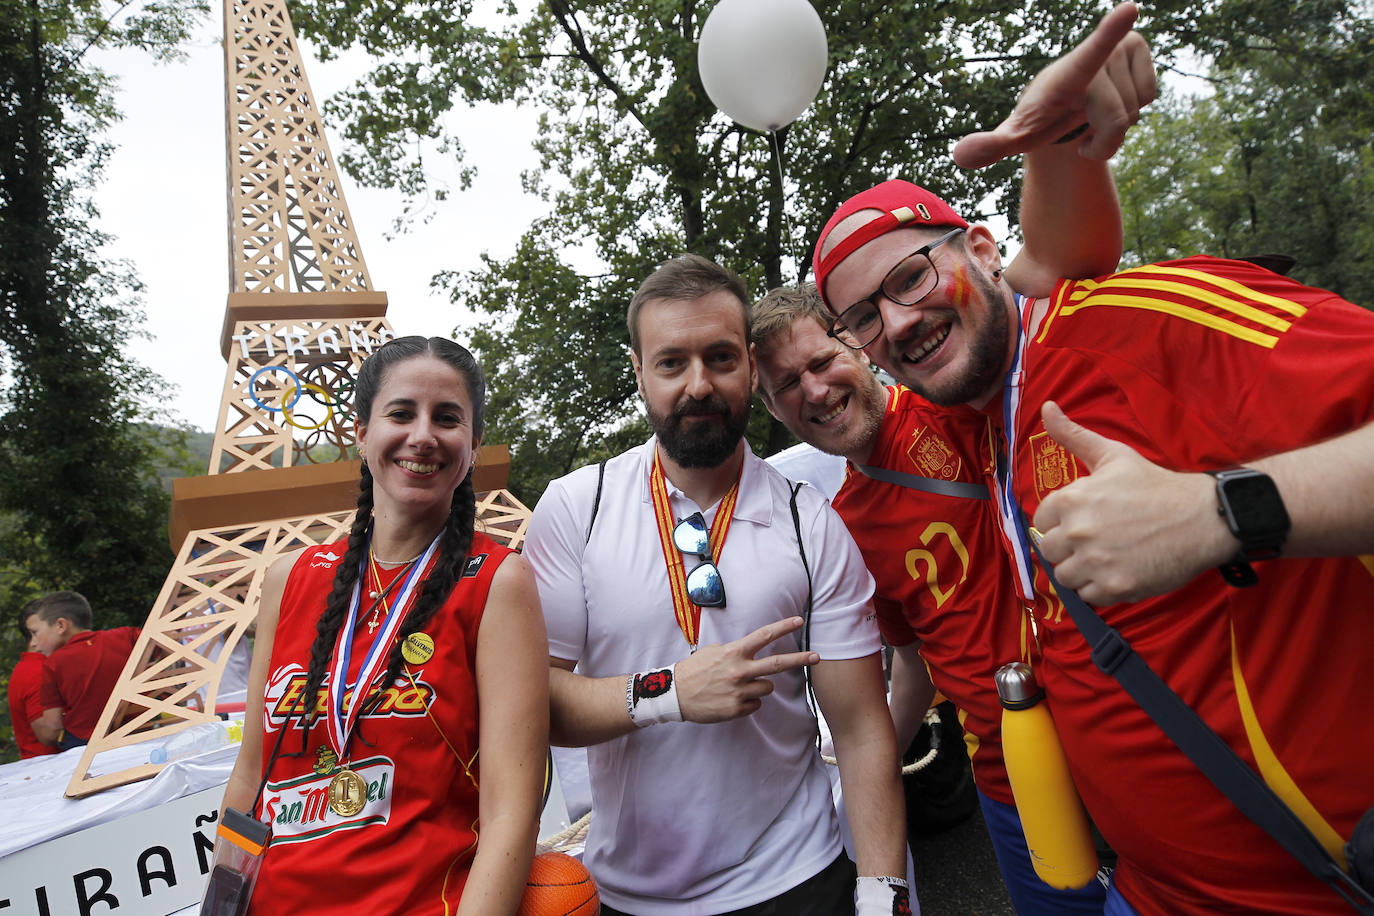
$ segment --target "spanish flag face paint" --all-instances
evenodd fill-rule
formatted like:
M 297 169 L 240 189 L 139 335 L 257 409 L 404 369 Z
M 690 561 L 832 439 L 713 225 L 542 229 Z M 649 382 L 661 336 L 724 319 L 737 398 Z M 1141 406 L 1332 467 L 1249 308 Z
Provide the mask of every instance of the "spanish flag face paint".
M 953 270 L 948 271 L 944 291 L 945 297 L 950 306 L 961 311 L 965 310 L 969 306 L 971 285 L 968 277 L 966 265 L 962 263 L 958 263 Z

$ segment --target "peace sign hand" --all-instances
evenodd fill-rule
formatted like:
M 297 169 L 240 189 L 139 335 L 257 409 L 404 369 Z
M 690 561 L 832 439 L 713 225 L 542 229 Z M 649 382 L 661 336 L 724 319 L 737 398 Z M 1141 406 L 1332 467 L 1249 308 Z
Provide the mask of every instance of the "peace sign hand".
M 821 657 L 815 652 L 779 653 L 756 660 L 755 655 L 773 642 L 798 630 L 803 624 L 802 617 L 793 617 L 766 625 L 731 643 L 703 646 L 676 665 L 678 703 L 684 720 L 702 723 L 721 722 L 751 714 L 762 706 L 762 698 L 774 690 L 770 676 L 819 662 Z

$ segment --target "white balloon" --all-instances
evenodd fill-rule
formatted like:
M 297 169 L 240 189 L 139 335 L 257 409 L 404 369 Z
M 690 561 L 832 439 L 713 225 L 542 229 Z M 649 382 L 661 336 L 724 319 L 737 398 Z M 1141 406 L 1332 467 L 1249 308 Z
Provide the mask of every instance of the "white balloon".
M 744 126 L 763 131 L 774 131 L 790 123 L 812 103 L 823 81 L 827 67 L 827 42 L 824 27 L 816 11 L 807 0 L 721 0 L 706 18 L 698 44 L 698 65 L 703 85 L 712 102 L 727 115 Z

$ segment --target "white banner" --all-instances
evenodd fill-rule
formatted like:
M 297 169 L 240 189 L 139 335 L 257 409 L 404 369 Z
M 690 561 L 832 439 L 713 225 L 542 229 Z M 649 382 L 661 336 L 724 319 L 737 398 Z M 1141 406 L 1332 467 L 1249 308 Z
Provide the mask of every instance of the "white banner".
M 136 916 L 166 916 L 199 903 L 211 862 L 218 810 L 225 789 L 217 786 L 84 830 L 25 849 L 0 860 L 0 916 L 102 916 L 108 912 Z

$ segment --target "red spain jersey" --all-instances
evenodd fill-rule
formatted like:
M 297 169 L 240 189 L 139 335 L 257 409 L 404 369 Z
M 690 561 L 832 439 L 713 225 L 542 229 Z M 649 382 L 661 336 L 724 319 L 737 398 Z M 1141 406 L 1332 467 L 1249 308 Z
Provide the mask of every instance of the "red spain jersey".
M 43 709 L 58 708 L 63 709 L 63 729 L 84 741 L 89 740 L 115 687 L 141 632 L 140 628 L 127 626 L 104 630 L 88 630 L 72 636 L 67 643 L 55 650 L 44 662 L 39 697 Z
M 935 686 L 957 706 L 977 783 L 985 794 L 1008 805 L 1013 801 L 1003 761 L 1000 736 L 1001 709 L 993 680 L 996 669 L 1004 663 L 1027 660 L 1028 625 L 1001 549 L 992 501 L 931 493 L 866 477 L 851 464 L 832 504 L 848 526 L 876 583 L 874 602 L 881 630 L 888 643 L 898 647 L 918 641 Z M 982 484 L 985 466 L 976 449 L 988 426 L 985 416 L 968 408 L 937 409 L 905 387 L 888 387 L 888 404 L 870 462 L 872 466 L 938 480 Z
M 368 784 L 363 809 L 346 818 L 330 808 L 326 797 L 334 768 L 323 714 L 313 719 L 302 748 L 301 713 L 310 706 L 322 713 L 327 707 L 328 677 L 311 704 L 303 695 L 310 649 L 347 541 L 306 549 L 292 569 L 284 591 L 265 693 L 263 767 L 267 766 L 281 729 L 290 721 L 260 803 L 259 814 L 274 830 L 250 907 L 251 916 L 312 912 L 348 914 L 443 914 L 455 910 L 475 852 L 478 824 L 478 713 L 476 683 L 477 636 L 493 574 L 510 551 L 477 532 L 466 571 L 442 607 L 422 629 L 428 640 L 408 640 L 407 662 L 394 684 L 370 692 L 344 762 Z M 371 642 L 366 625 L 358 625 L 348 676 L 352 683 Z M 468 773 L 459 757 L 473 761 Z
M 39 743 L 30 723 L 41 717 L 44 708 L 39 697 L 44 657 L 41 653 L 25 651 L 21 655 L 11 675 L 8 688 L 8 702 L 15 739 L 21 758 L 26 758 L 57 753 L 57 748 Z
M 1048 495 L 1089 471 L 1046 434 L 1039 411 L 1045 400 L 1056 400 L 1073 420 L 1173 470 L 1221 469 L 1326 439 L 1374 420 L 1374 313 L 1247 263 L 1199 257 L 1134 269 L 1092 281 L 1060 282 L 1043 319 L 1026 340 L 1020 381 L 996 407 L 998 420 L 1014 414 L 1012 487 L 1028 519 Z M 1178 695 L 1283 797 L 1335 854 L 1374 797 L 1374 688 L 1366 674 L 1374 665 L 1374 557 L 1286 559 L 1255 563 L 1260 585 L 1233 589 L 1213 570 L 1162 597 L 1098 609 Z M 1095 668 L 1085 641 L 1057 599 L 1041 599 L 1036 609 L 1042 664 L 1039 669 L 1079 791 L 1102 832 L 1122 858 L 1115 882 L 1128 901 L 1146 916 L 1233 913 L 1311 914 L 1348 912 L 1348 906 L 1239 812 L 1162 733 L 1113 678 Z M 1042 572 L 1037 571 L 1037 591 L 1048 591 Z

